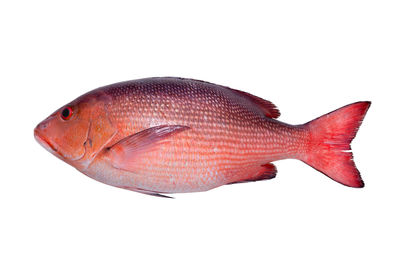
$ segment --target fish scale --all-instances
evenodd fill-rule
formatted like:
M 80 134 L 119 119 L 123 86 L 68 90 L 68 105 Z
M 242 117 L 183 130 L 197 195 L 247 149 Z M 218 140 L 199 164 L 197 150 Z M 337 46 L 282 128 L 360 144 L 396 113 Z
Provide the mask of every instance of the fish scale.
M 272 103 L 250 94 L 223 86 L 197 80 L 169 77 L 143 79 L 119 83 L 99 88 L 80 97 L 58 110 L 35 128 L 35 138 L 54 154 L 90 177 L 107 184 L 144 193 L 154 194 L 205 191 L 225 184 L 274 178 L 277 170 L 270 162 L 287 158 L 300 159 L 337 181 L 348 186 L 361 187 L 363 183 L 352 159 L 350 144 L 371 102 L 359 102 L 342 108 L 303 125 L 290 125 L 276 120 L 280 113 Z M 63 115 L 71 115 L 68 119 Z
M 166 78 L 146 80 L 142 82 L 122 84 L 104 91 L 113 98 L 107 109 L 111 122 L 115 122 L 121 135 L 116 137 L 114 141 L 118 142 L 122 136 L 128 136 L 140 131 L 157 125 L 172 124 L 189 126 L 190 130 L 175 137 L 169 146 L 162 148 L 163 153 L 156 152 L 145 154 L 136 169 L 138 174 L 143 177 L 152 177 L 146 179 L 149 183 L 158 185 L 149 189 L 153 191 L 168 192 L 172 190 L 188 191 L 192 189 L 199 190 L 192 187 L 200 179 L 204 190 L 245 178 L 265 163 L 287 157 L 287 153 L 296 150 L 303 138 L 291 138 L 292 132 L 298 133 L 299 129 L 286 127 L 269 120 L 249 102 L 244 101 L 228 88 L 223 87 L 199 81 L 181 80 Z M 166 171 L 169 175 L 168 183 L 161 183 Z M 168 188 L 172 178 L 174 188 Z

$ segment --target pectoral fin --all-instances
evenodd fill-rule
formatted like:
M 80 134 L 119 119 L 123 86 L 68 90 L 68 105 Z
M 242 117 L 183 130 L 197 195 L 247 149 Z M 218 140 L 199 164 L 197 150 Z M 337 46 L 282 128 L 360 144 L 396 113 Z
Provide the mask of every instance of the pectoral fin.
M 128 171 L 134 172 L 137 160 L 145 153 L 153 151 L 159 147 L 159 145 L 164 144 L 171 141 L 172 136 L 186 130 L 190 129 L 190 127 L 178 125 L 163 125 L 150 128 L 124 138 L 108 149 L 108 155 L 113 167 Z
M 162 194 L 160 192 L 156 192 L 142 189 L 133 187 L 125 186 L 120 186 L 120 188 L 121 188 L 144 194 L 154 196 L 163 198 L 167 198 L 174 199 L 174 197 Z

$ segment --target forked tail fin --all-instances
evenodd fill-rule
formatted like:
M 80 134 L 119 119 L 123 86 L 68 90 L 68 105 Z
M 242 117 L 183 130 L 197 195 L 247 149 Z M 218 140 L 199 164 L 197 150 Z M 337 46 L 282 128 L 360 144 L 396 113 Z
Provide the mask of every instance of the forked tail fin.
M 354 187 L 363 187 L 364 184 L 353 160 L 350 144 L 356 134 L 369 107 L 372 102 L 358 102 L 346 106 L 320 117 L 304 125 L 310 132 L 310 145 L 309 153 L 305 153 L 301 158 L 303 161 L 334 180 L 347 186 Z

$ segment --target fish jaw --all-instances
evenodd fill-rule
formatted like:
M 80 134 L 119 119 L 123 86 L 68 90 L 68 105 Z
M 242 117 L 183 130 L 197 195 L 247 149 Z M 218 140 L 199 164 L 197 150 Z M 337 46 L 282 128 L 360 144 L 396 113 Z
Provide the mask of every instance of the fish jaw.
M 34 137 L 36 141 L 50 153 L 59 157 L 58 151 L 56 145 L 51 143 L 45 136 L 43 133 L 43 129 L 44 129 L 47 127 L 46 122 L 46 120 L 36 126 L 34 130 Z

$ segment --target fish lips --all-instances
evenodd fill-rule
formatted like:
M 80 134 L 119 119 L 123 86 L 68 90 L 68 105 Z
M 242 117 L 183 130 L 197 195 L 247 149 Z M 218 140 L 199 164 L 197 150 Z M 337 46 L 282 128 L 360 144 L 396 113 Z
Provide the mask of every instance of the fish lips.
M 37 142 L 42 146 L 49 152 L 53 154 L 58 155 L 58 151 L 56 147 L 43 135 L 39 129 L 40 125 L 38 125 L 34 130 L 34 136 Z

